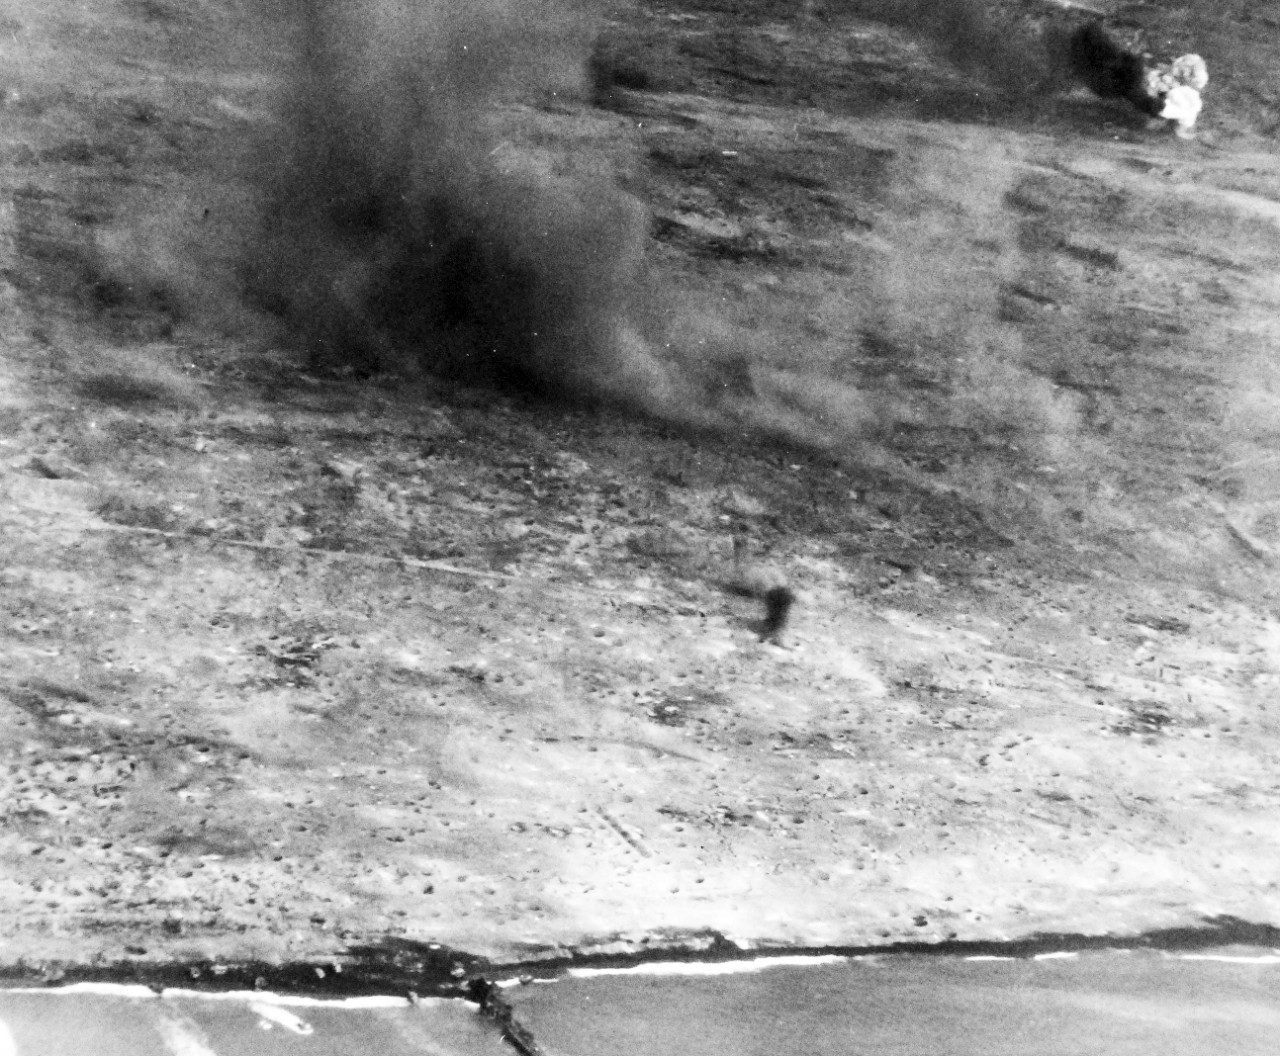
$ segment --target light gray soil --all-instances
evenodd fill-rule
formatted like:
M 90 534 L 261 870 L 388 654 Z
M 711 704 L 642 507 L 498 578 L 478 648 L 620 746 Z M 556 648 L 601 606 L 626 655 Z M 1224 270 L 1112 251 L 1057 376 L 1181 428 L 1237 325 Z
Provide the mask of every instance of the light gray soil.
M 782 71 L 808 70 L 822 90 L 803 99 L 697 65 L 734 5 L 628 11 L 612 28 L 629 47 L 667 38 L 683 64 L 648 92 L 620 88 L 609 109 L 511 104 L 500 113 L 516 155 L 596 150 L 656 218 L 647 263 L 699 327 L 741 336 L 742 363 L 709 363 L 699 384 L 743 423 L 727 433 L 387 376 L 366 381 L 306 375 L 288 352 L 105 289 L 93 263 L 153 196 L 200 198 L 201 159 L 268 107 L 272 69 L 251 50 L 217 51 L 230 7 L 96 2 L 4 5 L 13 83 L 4 112 L 0 439 L 0 958 L 301 957 L 391 934 L 509 959 L 552 947 L 629 948 L 717 931 L 745 944 L 859 944 L 1010 937 L 1045 931 L 1128 933 L 1222 915 L 1280 923 L 1280 748 L 1275 325 L 1280 238 L 1275 145 L 1240 81 L 1207 98 L 1201 138 L 1185 142 L 1077 93 L 1048 98 L 1033 115 L 942 114 L 904 91 L 881 106 L 864 88 L 919 76 L 963 98 L 970 82 L 906 33 L 869 22 L 746 19 L 740 32 Z M 780 644 L 759 641 L 760 604 L 730 591 L 735 532 L 792 584 L 801 599 Z M 865 54 L 858 84 L 823 81 L 835 45 Z M 1276 35 L 1223 19 L 1221 34 Z

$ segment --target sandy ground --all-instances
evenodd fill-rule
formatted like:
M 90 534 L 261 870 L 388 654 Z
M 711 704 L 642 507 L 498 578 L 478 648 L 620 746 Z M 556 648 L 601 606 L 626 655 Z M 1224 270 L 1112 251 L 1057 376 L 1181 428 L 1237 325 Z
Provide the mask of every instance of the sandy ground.
M 151 202 L 215 200 L 201 158 L 260 119 L 273 72 L 251 47 L 220 56 L 231 8 L 101 1 L 6 10 L 4 52 L 14 73 L 4 108 L 0 434 L 0 960 L 311 956 L 391 935 L 510 960 L 557 949 L 628 949 L 721 934 L 744 944 L 862 944 L 1141 930 L 1221 916 L 1280 923 L 1280 732 L 1275 328 L 1280 176 L 1260 84 L 1227 74 L 1193 142 L 1076 93 L 1003 110 L 907 31 L 845 16 L 786 18 L 766 5 L 675 5 L 619 11 L 609 31 L 666 77 L 603 99 L 506 106 L 511 151 L 590 150 L 653 215 L 647 265 L 709 331 L 740 335 L 743 360 L 709 360 L 701 376 L 709 405 L 742 404 L 740 429 L 694 432 L 676 422 L 555 406 L 422 379 L 307 374 L 291 353 L 145 299 L 103 261 Z M 801 599 L 779 644 L 759 640 L 759 606 L 728 591 L 735 533 L 788 578 Z M 1207 54 L 1278 33 L 1258 14 L 1193 43 Z M 780 407 L 807 423 L 808 439 L 778 440 Z

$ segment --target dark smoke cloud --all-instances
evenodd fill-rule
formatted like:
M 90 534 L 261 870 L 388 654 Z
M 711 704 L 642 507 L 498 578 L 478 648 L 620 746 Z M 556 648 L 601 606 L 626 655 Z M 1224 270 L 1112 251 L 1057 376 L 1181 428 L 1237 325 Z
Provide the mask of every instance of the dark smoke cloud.
M 592 27 L 584 13 L 550 0 L 417 0 L 310 0 L 286 8 L 293 62 L 282 107 L 284 136 L 277 127 L 258 158 L 256 179 L 264 202 L 262 232 L 250 270 L 250 283 L 261 301 L 285 317 L 317 362 L 371 369 L 412 366 L 558 395 L 626 395 L 637 354 L 625 337 L 625 318 L 639 278 L 645 234 L 644 210 L 608 180 L 563 172 L 503 147 L 495 122 L 502 103 L 517 97 L 581 92 Z
M 552 92 L 576 101 L 563 111 L 580 114 L 595 24 L 566 0 L 244 0 L 267 9 L 259 39 L 236 43 L 246 69 L 278 71 L 279 96 L 254 98 L 212 163 L 167 206 L 146 196 L 102 240 L 103 256 L 121 287 L 158 290 L 195 320 L 257 337 L 265 313 L 319 365 L 411 373 L 421 369 L 565 398 L 620 402 L 676 424 L 746 437 L 774 437 L 876 460 L 879 439 L 941 412 L 979 420 L 980 431 L 1041 430 L 1054 445 L 1074 427 L 1071 415 L 1028 367 L 1016 333 L 998 321 L 1004 273 L 976 268 L 955 217 L 973 217 L 973 231 L 1020 251 L 1015 219 L 1000 211 L 1016 173 L 976 135 L 961 151 L 946 136 L 932 149 L 903 149 L 885 177 L 886 207 L 876 251 L 847 285 L 795 275 L 796 297 L 774 299 L 766 319 L 756 298 L 725 296 L 721 285 L 643 268 L 649 219 L 643 206 L 619 189 L 607 151 L 627 152 L 621 137 L 596 136 L 538 107 Z M 1013 84 L 1036 79 L 1008 58 L 1013 39 L 975 7 L 907 0 L 893 14 L 966 59 L 1001 66 Z M 924 412 L 912 393 L 885 393 L 847 363 L 860 335 L 926 364 L 940 376 L 955 370 L 953 408 Z M 256 139 L 245 158 L 231 140 Z M 820 326 L 809 318 L 820 287 Z M 245 288 L 256 311 L 245 312 Z

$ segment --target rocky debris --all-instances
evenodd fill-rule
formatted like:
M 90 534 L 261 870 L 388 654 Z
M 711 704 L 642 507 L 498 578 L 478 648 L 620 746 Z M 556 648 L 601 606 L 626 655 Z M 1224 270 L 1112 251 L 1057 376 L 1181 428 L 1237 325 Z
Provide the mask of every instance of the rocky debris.
M 518 1021 L 509 1002 L 503 997 L 500 986 L 483 978 L 475 978 L 469 981 L 468 994 L 479 1006 L 480 1013 L 496 1024 L 502 1032 L 503 1039 L 521 1056 L 543 1056 L 543 1051 L 529 1030 Z

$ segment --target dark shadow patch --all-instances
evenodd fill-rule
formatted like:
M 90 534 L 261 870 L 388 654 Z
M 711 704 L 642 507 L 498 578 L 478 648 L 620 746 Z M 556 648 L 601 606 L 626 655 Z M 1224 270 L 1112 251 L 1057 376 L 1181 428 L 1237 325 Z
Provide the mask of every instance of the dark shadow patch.
M 130 159 L 127 150 L 122 144 L 111 142 L 91 142 L 87 140 L 74 140 L 38 151 L 37 158 L 42 162 L 57 165 L 82 166 L 98 166 L 104 164 L 127 165 Z
M 1064 254 L 1088 266 L 1108 270 L 1117 271 L 1121 270 L 1121 262 L 1118 254 L 1113 251 L 1078 245 L 1064 240 L 1059 243 L 1059 248 Z
M 1124 736 L 1154 736 L 1166 732 L 1166 728 L 1177 724 L 1177 720 L 1171 715 L 1163 703 L 1152 700 L 1130 702 L 1126 703 L 1127 717 L 1107 728 L 1112 732 Z
M 144 21 L 160 23 L 169 23 L 177 21 L 178 13 L 174 6 L 165 0 L 127 0 L 126 9 L 129 14 Z
M 106 373 L 97 373 L 76 378 L 73 385 L 75 393 L 83 398 L 124 408 L 136 407 L 142 405 L 170 402 L 172 394 L 170 389 L 161 383 L 122 374 Z
M 719 691 L 688 687 L 683 689 L 675 689 L 649 701 L 644 705 L 647 717 L 656 724 L 672 727 L 682 727 L 705 710 L 729 708 L 732 703 L 728 697 Z

